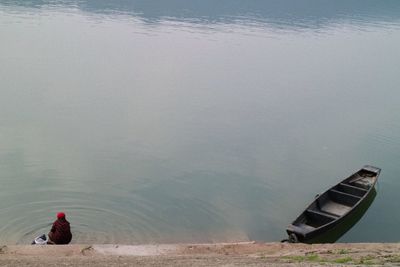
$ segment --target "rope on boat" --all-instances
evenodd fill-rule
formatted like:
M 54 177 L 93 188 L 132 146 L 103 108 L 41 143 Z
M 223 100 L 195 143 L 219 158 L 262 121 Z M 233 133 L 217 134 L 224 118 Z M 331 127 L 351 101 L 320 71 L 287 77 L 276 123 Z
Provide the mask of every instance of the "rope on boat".
M 297 243 L 299 242 L 296 234 L 292 233 L 291 233 L 287 239 L 285 239 L 281 240 L 281 243 Z
M 289 235 L 289 243 L 297 243 L 299 242 L 296 234 L 292 233 Z

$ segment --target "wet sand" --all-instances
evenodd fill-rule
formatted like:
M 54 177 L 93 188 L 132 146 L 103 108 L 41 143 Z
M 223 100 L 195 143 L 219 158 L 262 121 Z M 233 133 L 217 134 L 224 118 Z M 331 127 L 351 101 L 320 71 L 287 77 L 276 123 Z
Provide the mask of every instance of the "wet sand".
M 400 244 L 394 243 L 331 244 L 315 245 L 298 244 L 245 242 L 241 243 L 195 244 L 128 245 L 77 245 L 55 246 L 0 246 L 0 266 L 344 266 L 351 265 L 400 266 Z

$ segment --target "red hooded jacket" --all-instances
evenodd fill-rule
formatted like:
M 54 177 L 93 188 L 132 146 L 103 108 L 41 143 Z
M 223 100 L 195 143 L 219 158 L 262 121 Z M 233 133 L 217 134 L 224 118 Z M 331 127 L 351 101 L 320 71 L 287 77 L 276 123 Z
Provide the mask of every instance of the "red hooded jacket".
M 70 223 L 64 218 L 60 218 L 62 219 L 58 219 L 54 222 L 50 232 L 52 232 L 51 239 L 54 243 L 59 244 L 67 244 L 71 241 L 72 237 L 72 234 L 70 230 Z

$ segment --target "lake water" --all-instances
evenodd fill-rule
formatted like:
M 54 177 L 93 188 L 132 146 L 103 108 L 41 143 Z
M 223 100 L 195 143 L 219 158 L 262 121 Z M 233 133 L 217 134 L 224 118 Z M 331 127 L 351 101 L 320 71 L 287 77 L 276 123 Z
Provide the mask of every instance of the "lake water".
M 251 1 L 229 0 L 110 1 L 102 0 L 25 1 L 2 0 L 0 9 L 0 244 L 29 243 L 35 235 L 48 231 L 57 211 L 65 211 L 72 226 L 73 243 L 143 243 L 243 241 L 247 240 L 278 241 L 286 236 L 285 228 L 317 194 L 366 164 L 382 167 L 377 197 L 363 218 L 340 240 L 346 242 L 399 241 L 400 213 L 397 208 L 400 185 L 400 1 L 310 0 Z

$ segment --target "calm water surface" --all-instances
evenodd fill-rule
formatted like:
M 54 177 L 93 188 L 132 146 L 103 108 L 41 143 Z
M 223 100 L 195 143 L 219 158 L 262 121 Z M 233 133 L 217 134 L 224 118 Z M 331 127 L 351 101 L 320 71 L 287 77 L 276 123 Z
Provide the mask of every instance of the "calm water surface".
M 57 211 L 64 210 L 72 224 L 75 243 L 131 243 L 237 241 L 250 240 L 276 241 L 285 237 L 284 229 L 315 195 L 365 164 L 377 165 L 383 169 L 375 201 L 360 222 L 340 240 L 345 242 L 399 241 L 400 214 L 397 210 L 400 169 L 400 3 L 396 1 L 316 1 L 312 0 L 258 1 L 221 0 L 185 1 L 106 1 L 102 0 L 26 1 L 0 1 L 0 243 L 29 243 L 35 235 L 48 231 Z

